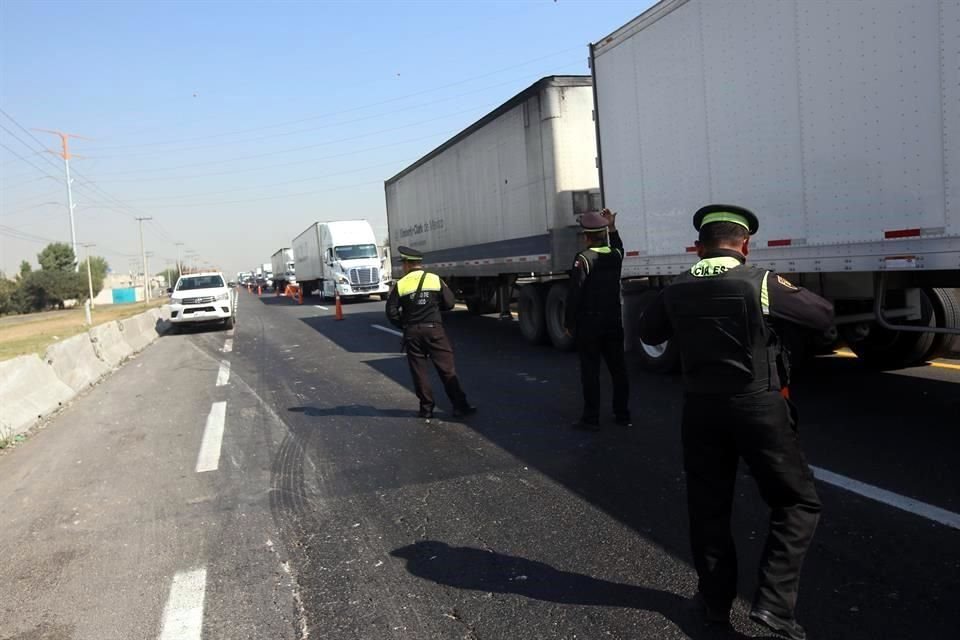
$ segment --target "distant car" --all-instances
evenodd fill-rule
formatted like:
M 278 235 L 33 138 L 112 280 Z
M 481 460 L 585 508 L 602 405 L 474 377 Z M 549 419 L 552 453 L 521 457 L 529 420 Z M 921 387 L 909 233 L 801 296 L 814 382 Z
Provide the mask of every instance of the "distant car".
M 227 285 L 221 272 L 204 272 L 184 275 L 179 278 L 174 288 L 168 290 L 171 296 L 170 301 L 171 322 L 175 325 L 214 322 L 221 322 L 227 330 L 234 326 L 235 314 L 234 293 Z

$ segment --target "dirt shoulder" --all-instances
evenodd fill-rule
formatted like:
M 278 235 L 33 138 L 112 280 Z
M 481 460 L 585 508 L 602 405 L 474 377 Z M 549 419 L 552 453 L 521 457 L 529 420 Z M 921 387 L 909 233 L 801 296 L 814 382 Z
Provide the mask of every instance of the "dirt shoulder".
M 17 356 L 35 353 L 41 356 L 49 345 L 87 330 L 83 308 L 75 308 L 65 310 L 5 317 L 0 319 L 0 360 L 6 360 Z M 166 297 L 149 303 L 101 306 L 91 311 L 93 325 L 131 317 L 148 309 L 162 306 L 166 301 Z

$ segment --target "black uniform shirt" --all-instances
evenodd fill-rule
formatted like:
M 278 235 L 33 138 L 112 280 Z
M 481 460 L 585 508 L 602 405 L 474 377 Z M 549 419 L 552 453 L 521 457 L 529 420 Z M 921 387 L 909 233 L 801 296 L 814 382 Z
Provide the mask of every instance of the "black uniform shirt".
M 455 298 L 451 289 L 436 275 L 420 269 L 414 269 L 396 282 L 389 293 L 386 305 L 386 315 L 392 325 L 400 329 L 414 324 L 437 323 L 442 323 L 441 310 L 453 309 Z
M 767 279 L 767 284 L 769 295 L 769 318 L 822 331 L 828 329 L 833 323 L 834 311 L 831 303 L 806 289 L 794 285 L 784 278 L 771 271 Z M 647 344 L 660 344 L 673 337 L 673 331 L 661 293 L 646 310 L 640 322 L 640 338 Z M 744 263 L 745 259 L 739 252 L 720 249 L 706 253 L 705 258 L 732 257 Z
M 621 325 L 621 295 L 620 282 L 622 263 L 624 255 L 623 244 L 618 231 L 611 231 L 609 246 L 589 248 L 577 254 L 573 264 L 565 308 L 564 328 L 572 332 L 585 314 L 590 314 L 597 322 L 617 326 Z

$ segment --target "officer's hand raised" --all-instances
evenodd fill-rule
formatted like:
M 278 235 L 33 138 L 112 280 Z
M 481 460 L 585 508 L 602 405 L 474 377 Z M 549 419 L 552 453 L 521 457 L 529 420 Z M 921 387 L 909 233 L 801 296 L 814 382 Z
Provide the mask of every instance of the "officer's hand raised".
M 615 227 L 615 220 L 617 213 L 611 211 L 607 208 L 604 208 L 600 213 L 607 221 L 608 227 Z

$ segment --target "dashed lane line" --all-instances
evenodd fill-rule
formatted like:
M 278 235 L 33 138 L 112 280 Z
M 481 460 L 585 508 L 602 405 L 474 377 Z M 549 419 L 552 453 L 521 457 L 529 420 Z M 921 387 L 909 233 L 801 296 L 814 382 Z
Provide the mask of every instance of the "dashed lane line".
M 233 339 L 231 338 L 227 338 L 224 343 L 223 350 L 224 353 L 228 353 L 232 352 L 233 346 Z
M 381 331 L 402 337 L 403 333 L 400 331 L 380 325 L 376 324 L 372 324 L 371 327 Z
M 229 360 L 221 360 L 216 382 L 216 386 L 224 386 L 229 383 L 231 365 Z
M 319 305 L 314 305 L 316 309 L 317 308 L 326 311 L 330 310 L 329 309 L 328 307 Z
M 960 529 L 960 514 L 956 513 L 855 480 L 811 465 L 815 477 L 821 481 L 896 508 L 955 529 Z
M 196 466 L 196 473 L 218 470 L 225 422 L 226 401 L 214 402 L 208 415 Z
M 163 615 L 163 622 L 159 640 L 201 640 L 206 578 L 206 568 L 200 568 L 178 572 L 173 579 Z

